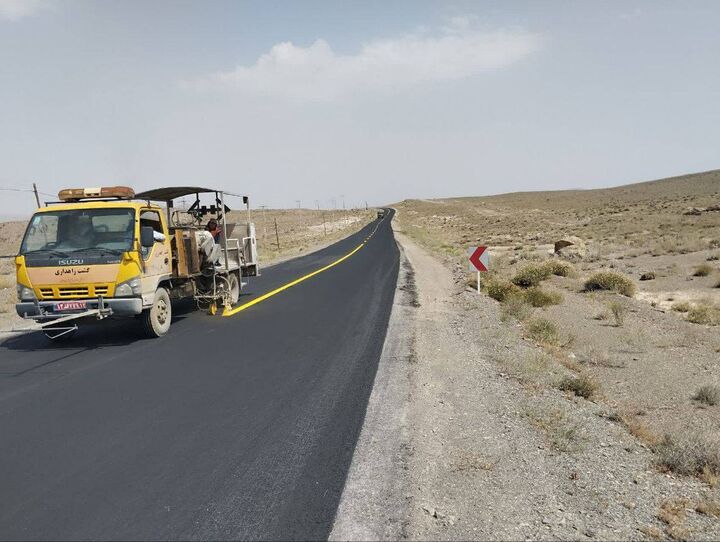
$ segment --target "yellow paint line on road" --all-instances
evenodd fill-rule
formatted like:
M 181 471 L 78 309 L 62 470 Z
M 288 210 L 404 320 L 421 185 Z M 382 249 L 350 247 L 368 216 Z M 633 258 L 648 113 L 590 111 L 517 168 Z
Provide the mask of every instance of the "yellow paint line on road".
M 235 308 L 223 310 L 223 316 L 232 316 L 265 300 L 306 280 L 323 272 L 343 262 L 361 249 L 371 238 L 376 232 L 379 226 L 384 221 L 384 217 L 376 226 L 370 235 L 363 240 L 363 242 L 350 252 L 340 258 L 325 266 L 290 282 L 278 288 Z

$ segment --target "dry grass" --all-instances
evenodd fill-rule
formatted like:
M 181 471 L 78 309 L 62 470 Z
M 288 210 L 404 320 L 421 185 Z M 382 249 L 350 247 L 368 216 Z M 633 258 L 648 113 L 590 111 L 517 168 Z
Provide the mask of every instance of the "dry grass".
M 646 272 L 641 274 L 639 278 L 640 281 L 646 281 L 655 280 L 656 278 L 656 273 L 652 271 L 648 272 Z
M 523 410 L 522 414 L 527 418 L 533 426 L 541 430 L 545 433 L 553 448 L 559 451 L 566 452 L 571 452 L 579 450 L 583 439 L 582 434 L 578 425 L 569 420 L 565 412 L 556 408 L 549 408 L 534 406 L 526 406 Z
M 585 439 L 579 426 L 568 418 L 567 413 L 557 408 L 551 408 L 527 405 L 523 410 L 522 414 L 529 419 L 531 424 L 538 429 L 545 433 L 553 448 L 561 452 L 574 452 L 580 450 Z
M 705 385 L 700 387 L 694 396 L 693 399 L 701 403 L 711 406 L 715 405 L 720 404 L 720 387 L 715 385 Z
M 557 326 L 552 322 L 544 318 L 537 318 L 530 321 L 528 325 L 528 331 L 532 339 L 539 343 L 551 346 L 558 346 L 560 343 L 560 335 Z
M 680 301 L 682 302 L 676 302 L 672 304 L 671 308 L 673 311 L 685 313 L 689 311 L 692 307 L 692 306 L 689 302 L 685 301 Z
M 640 415 L 637 410 L 633 412 L 615 412 L 610 415 L 609 419 L 620 423 L 625 426 L 629 433 L 646 445 L 655 448 L 663 441 L 662 437 L 653 431 L 644 423 L 639 418 Z
M 600 386 L 597 380 L 586 374 L 583 374 L 577 377 L 569 376 L 562 379 L 558 384 L 558 389 L 564 391 L 571 392 L 575 395 L 583 398 L 590 399 L 598 393 Z
M 692 307 L 687 314 L 687 320 L 693 323 L 704 325 L 715 326 L 720 325 L 720 309 L 707 305 L 698 305 Z
M 658 540 L 663 537 L 663 531 L 658 528 L 654 526 L 649 526 L 645 525 L 647 526 L 642 526 L 638 528 L 640 532 L 653 539 Z
M 534 307 L 543 307 L 561 304 L 563 300 L 563 295 L 559 292 L 551 292 L 545 291 L 538 287 L 533 287 L 528 289 L 524 293 L 524 297 L 527 302 Z
M 594 274 L 587 279 L 584 284 L 585 291 L 592 291 L 603 290 L 614 291 L 628 297 L 632 297 L 635 293 L 636 289 L 635 284 L 627 277 L 619 273 L 618 272 L 599 272 Z
M 707 499 L 695 505 L 695 510 L 699 513 L 707 516 L 714 517 L 720 519 L 720 502 L 713 500 Z
M 619 327 L 623 325 L 627 311 L 626 306 L 621 303 L 617 301 L 612 301 L 608 306 L 610 312 L 614 318 L 616 327 Z
M 528 304 L 523 296 L 519 295 L 510 295 L 512 296 L 505 297 L 501 307 L 501 320 L 505 322 L 513 318 L 519 321 L 526 321 L 531 317 L 533 312 L 532 307 Z
M 553 274 L 547 265 L 529 264 L 518 271 L 512 279 L 512 283 L 517 286 L 525 288 L 538 286 L 542 281 L 547 279 Z
M 702 476 L 710 473 L 717 475 L 720 471 L 720 443 L 717 439 L 701 433 L 689 431 L 681 434 L 666 435 L 662 441 L 656 448 L 661 466 L 680 475 L 695 476 Z
M 491 298 L 501 302 L 512 296 L 520 296 L 520 291 L 518 287 L 509 282 L 500 280 L 489 280 L 485 285 L 486 292 Z
M 573 265 L 568 262 L 556 259 L 552 259 L 545 262 L 544 267 L 553 275 L 563 277 L 573 277 L 578 275 Z
M 685 498 L 677 498 L 664 501 L 661 505 L 659 510 L 658 517 L 662 522 L 666 524 L 666 532 L 669 537 L 675 540 L 686 540 L 689 536 L 689 530 L 685 527 L 686 515 L 686 510 L 690 505 L 690 501 Z
M 692 276 L 697 277 L 705 277 L 710 275 L 713 271 L 713 267 L 708 264 L 700 264 L 693 270 Z

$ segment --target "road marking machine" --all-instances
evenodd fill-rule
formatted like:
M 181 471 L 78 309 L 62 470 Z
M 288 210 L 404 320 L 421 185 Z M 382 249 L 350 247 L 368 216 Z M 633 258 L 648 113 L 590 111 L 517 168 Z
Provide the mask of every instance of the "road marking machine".
M 172 317 L 171 300 L 193 299 L 199 309 L 215 314 L 219 306 L 229 308 L 238 301 L 244 277 L 260 275 L 254 224 L 250 220 L 249 198 L 220 190 L 200 187 L 174 187 L 154 189 L 136 194 L 128 187 L 61 189 L 57 202 L 49 202 L 35 212 L 27 227 L 16 263 L 18 302 L 15 309 L 20 317 L 37 321 L 50 339 L 68 338 L 78 330 L 77 321 L 88 318 L 103 320 L 108 318 L 133 316 L 140 319 L 147 336 L 160 337 L 168 332 Z M 247 207 L 248 220 L 241 235 L 235 235 L 238 224 L 228 222 L 226 199 L 240 196 Z M 189 207 L 176 206 L 177 201 L 195 198 Z

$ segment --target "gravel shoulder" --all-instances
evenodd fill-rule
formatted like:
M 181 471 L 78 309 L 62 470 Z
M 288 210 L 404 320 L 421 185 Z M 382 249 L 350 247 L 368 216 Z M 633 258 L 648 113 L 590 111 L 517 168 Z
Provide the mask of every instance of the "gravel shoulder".
M 612 416 L 612 410 L 603 400 L 590 401 L 559 391 L 554 384 L 571 371 L 523 336 L 521 326 L 502 322 L 499 304 L 467 288 L 449 269 L 396 228 L 396 238 L 404 253 L 406 280 L 400 281 L 386 346 L 332 537 L 336 539 L 481 539 L 486 540 L 549 539 L 720 539 L 720 522 L 708 512 L 708 504 L 718 503 L 718 490 L 693 478 L 675 476 L 659 471 L 654 454 Z

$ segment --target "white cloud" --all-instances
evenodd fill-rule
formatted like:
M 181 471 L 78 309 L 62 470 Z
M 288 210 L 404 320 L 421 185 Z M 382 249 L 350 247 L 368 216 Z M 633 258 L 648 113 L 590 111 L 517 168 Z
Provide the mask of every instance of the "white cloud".
M 319 39 L 308 47 L 297 46 L 290 42 L 277 43 L 251 66 L 239 66 L 232 71 L 217 73 L 189 83 L 189 87 L 202 90 L 227 90 L 264 95 L 276 95 L 295 100 L 331 100 L 344 95 L 368 92 L 397 92 L 424 83 L 463 79 L 481 73 L 503 68 L 519 61 L 538 50 L 542 41 L 538 35 L 524 31 L 487 31 L 473 30 L 474 19 L 468 17 L 455 17 L 438 35 L 432 36 L 425 33 L 412 34 L 392 39 L 379 39 L 367 43 L 354 55 L 337 54 L 325 40 Z
M 46 7 L 46 3 L 42 0 L 0 0 L 0 20 L 6 20 L 13 21 L 34 15 L 41 10 Z

